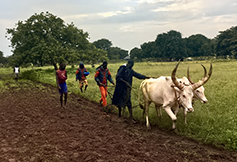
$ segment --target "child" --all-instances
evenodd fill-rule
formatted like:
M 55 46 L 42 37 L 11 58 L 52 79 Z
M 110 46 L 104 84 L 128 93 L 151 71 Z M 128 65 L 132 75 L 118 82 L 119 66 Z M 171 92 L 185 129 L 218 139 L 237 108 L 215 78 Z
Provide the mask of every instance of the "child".
M 60 99 L 61 107 L 63 107 L 66 106 L 67 98 L 67 86 L 66 81 L 67 77 L 67 73 L 65 69 L 66 67 L 66 65 L 62 63 L 59 68 L 56 72 L 56 78 L 57 84 L 59 91 L 60 95 Z M 64 95 L 64 106 L 63 105 L 63 93 Z
M 114 86 L 114 83 L 112 79 L 110 71 L 107 68 L 107 63 L 105 60 L 101 66 L 97 68 L 97 70 L 95 74 L 95 80 L 97 83 L 97 84 L 99 87 L 101 94 L 100 104 L 101 103 L 103 103 L 103 107 L 106 107 L 107 105 L 107 98 L 106 100 L 107 94 L 107 89 L 108 91 L 107 83 L 108 85 L 107 80 L 109 80 Z
M 76 81 L 79 80 L 79 87 L 82 93 L 83 91 L 83 87 L 85 83 L 85 87 L 84 92 L 85 92 L 88 86 L 88 82 L 87 81 L 86 76 L 90 74 L 89 73 L 86 68 L 85 68 L 83 63 L 80 63 L 79 67 L 76 72 Z
M 16 65 L 13 70 L 13 71 L 15 75 L 15 80 L 17 81 L 19 76 L 20 70 L 20 68 Z

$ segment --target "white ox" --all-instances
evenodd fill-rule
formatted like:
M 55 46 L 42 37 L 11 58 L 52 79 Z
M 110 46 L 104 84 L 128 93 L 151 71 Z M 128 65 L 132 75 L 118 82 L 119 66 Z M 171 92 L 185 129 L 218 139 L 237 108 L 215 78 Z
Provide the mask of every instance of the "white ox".
M 204 66 L 205 74 L 203 78 L 199 82 L 195 83 L 191 82 L 191 79 L 190 81 L 185 77 L 181 79 L 177 79 L 175 76 L 179 63 L 178 63 L 174 69 L 172 73 L 171 77 L 167 76 L 162 76 L 156 79 L 153 79 L 153 78 L 145 80 L 141 83 L 140 88 L 142 92 L 144 101 L 144 108 L 140 103 L 140 107 L 144 109 L 143 112 L 143 116 L 145 113 L 146 117 L 146 125 L 149 130 L 150 128 L 149 120 L 148 118 L 149 110 L 149 106 L 153 101 L 156 106 L 156 111 L 160 106 L 164 106 L 163 107 L 167 113 L 171 118 L 173 122 L 173 124 L 172 128 L 175 129 L 176 127 L 175 123 L 177 119 L 176 115 L 178 111 L 181 106 L 184 108 L 184 115 L 186 116 L 187 111 L 188 112 L 193 112 L 194 110 L 192 106 L 192 101 L 195 94 L 198 95 L 194 92 L 208 81 L 212 73 L 212 65 L 210 68 L 208 76 L 206 74 L 206 70 Z M 202 97 L 203 102 L 207 102 L 205 95 L 203 96 L 199 94 L 200 95 L 195 97 Z M 188 80 L 190 84 L 186 84 L 187 80 Z M 189 71 L 188 73 L 188 77 L 189 79 Z
M 194 93 L 193 100 L 195 99 L 199 100 L 203 103 L 207 103 L 208 101 L 204 93 L 205 89 L 203 86 L 201 86 L 192 92 Z M 188 67 L 187 74 L 188 78 L 186 77 L 180 78 L 182 79 L 177 79 L 181 84 L 188 85 L 193 84 L 195 83 L 191 81 L 189 74 L 189 69 Z M 155 105 L 156 110 L 157 114 L 157 116 L 161 116 L 162 115 L 161 111 L 161 107 Z M 183 111 L 184 119 L 185 124 L 187 124 L 187 120 L 186 118 L 187 112 L 185 108 L 183 106 Z M 204 77 L 207 76 L 207 72 L 205 67 L 202 64 L 201 66 L 203 67 L 204 71 Z M 212 65 L 211 64 L 210 69 L 212 69 Z M 209 74 L 209 79 L 211 75 L 212 74 Z M 174 115 L 177 115 L 177 111 L 176 114 Z M 181 106 L 182 108 L 182 105 L 180 105 Z

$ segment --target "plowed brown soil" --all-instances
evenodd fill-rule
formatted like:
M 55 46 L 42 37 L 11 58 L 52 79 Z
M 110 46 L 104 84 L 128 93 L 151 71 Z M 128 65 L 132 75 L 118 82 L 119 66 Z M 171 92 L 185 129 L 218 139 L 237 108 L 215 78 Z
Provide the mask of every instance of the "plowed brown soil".
M 237 157 L 235 153 L 200 144 L 199 143 L 177 135 L 173 132 L 166 131 L 166 132 L 154 128 L 150 131 L 147 131 L 145 125 L 141 124 L 129 124 L 125 118 L 118 118 L 116 114 L 110 114 L 103 112 L 99 104 L 91 102 L 73 94 L 69 94 L 67 107 L 63 110 L 59 104 L 59 95 L 56 88 L 39 84 L 20 81 L 12 85 L 7 83 L 8 90 L 0 94 L 0 162 L 85 162 L 161 162 L 208 161 L 228 162 L 237 160 Z

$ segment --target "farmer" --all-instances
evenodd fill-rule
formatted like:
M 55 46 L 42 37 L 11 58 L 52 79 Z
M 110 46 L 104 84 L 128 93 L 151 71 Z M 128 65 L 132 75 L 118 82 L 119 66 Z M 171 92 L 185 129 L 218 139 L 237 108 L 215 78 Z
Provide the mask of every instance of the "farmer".
M 121 108 L 127 106 L 129 111 L 131 121 L 134 122 L 135 122 L 132 115 L 132 109 L 131 98 L 131 94 L 132 82 L 133 76 L 139 79 L 146 79 L 150 78 L 136 72 L 132 69 L 134 62 L 131 60 L 130 59 L 127 63 L 127 65 L 124 65 L 120 66 L 117 72 L 116 79 L 116 85 L 115 90 L 113 96 L 112 104 L 117 106 L 119 111 L 119 117 L 121 117 Z
M 79 87 L 82 93 L 83 93 L 83 87 L 85 83 L 85 87 L 84 92 L 85 92 L 88 86 L 88 82 L 87 81 L 86 76 L 90 74 L 89 73 L 82 62 L 81 62 L 78 69 L 77 68 L 76 75 L 76 81 L 79 80 Z
M 20 71 L 20 70 L 19 66 L 16 65 L 13 70 L 15 76 L 15 80 L 18 80 L 19 75 Z
M 67 77 L 67 73 L 65 69 L 66 67 L 66 65 L 62 63 L 59 68 L 56 72 L 56 76 L 57 86 L 59 90 L 60 95 L 60 99 L 61 107 L 63 107 L 66 106 L 67 98 L 67 86 L 66 81 Z M 64 95 L 64 106 L 63 105 L 63 93 Z
M 107 98 L 106 100 L 107 94 L 107 89 L 108 91 L 107 83 L 108 85 L 107 80 L 109 80 L 114 86 L 114 83 L 112 79 L 111 74 L 109 70 L 108 68 L 107 70 L 107 63 L 105 60 L 102 65 L 98 67 L 96 72 L 95 75 L 95 80 L 97 83 L 97 84 L 99 87 L 101 94 L 100 104 L 101 102 L 104 108 L 105 107 L 107 106 Z

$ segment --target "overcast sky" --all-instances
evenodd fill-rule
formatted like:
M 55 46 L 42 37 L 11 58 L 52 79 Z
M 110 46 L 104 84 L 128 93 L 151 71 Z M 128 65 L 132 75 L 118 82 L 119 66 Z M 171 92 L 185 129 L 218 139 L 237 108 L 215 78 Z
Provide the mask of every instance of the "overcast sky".
M 20 20 L 24 21 L 36 13 L 39 14 L 47 11 L 61 18 L 68 24 L 72 22 L 80 29 L 89 33 L 89 41 L 92 42 L 102 38 L 105 38 L 111 41 L 113 45 L 129 51 L 135 47 L 138 47 L 145 42 L 154 41 L 157 35 L 172 30 L 178 31 L 182 33 L 183 38 L 195 34 L 202 34 L 209 38 L 213 38 L 217 36 L 219 31 L 223 31 L 237 25 L 237 0 L 5 0 L 0 2 L 0 49 L 4 54 L 4 56 L 12 55 L 11 48 L 9 47 L 10 43 L 5 37 L 6 33 L 6 28 L 14 28 L 16 23 Z

